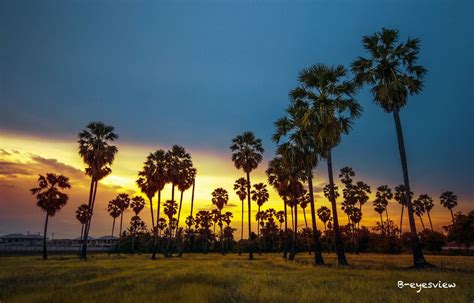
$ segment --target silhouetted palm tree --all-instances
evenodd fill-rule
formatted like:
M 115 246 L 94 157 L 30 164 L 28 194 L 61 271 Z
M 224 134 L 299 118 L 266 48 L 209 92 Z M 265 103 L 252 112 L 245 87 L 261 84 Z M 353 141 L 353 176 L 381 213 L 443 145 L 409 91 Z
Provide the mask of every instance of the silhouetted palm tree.
M 241 135 L 239 135 L 232 139 L 232 144 L 230 147 L 232 154 L 232 160 L 237 169 L 241 169 L 246 173 L 247 179 L 248 216 L 249 236 L 249 260 L 253 260 L 253 246 L 251 238 L 251 213 L 250 174 L 253 170 L 257 168 L 259 163 L 262 161 L 264 149 L 263 150 L 261 139 L 255 138 L 255 135 L 251 132 L 245 132 Z
M 326 241 L 326 243 L 328 251 L 329 253 L 329 243 L 327 235 L 327 224 L 331 219 L 331 212 L 329 208 L 325 206 L 323 206 L 318 209 L 317 214 L 320 219 L 323 223 L 324 225 L 324 229 L 326 236 L 325 235 Z
M 112 172 L 110 166 L 112 164 L 118 151 L 117 147 L 109 144 L 117 139 L 118 135 L 114 133 L 114 128 L 101 122 L 92 122 L 87 125 L 86 129 L 80 132 L 78 137 L 79 149 L 79 154 L 87 166 L 85 171 L 87 175 L 91 177 L 88 206 L 91 211 L 91 217 L 85 227 L 85 231 L 83 237 L 83 241 L 81 253 L 81 259 L 87 259 L 87 243 L 97 190 L 99 180 L 100 180 Z
M 313 136 L 322 156 L 326 157 L 328 168 L 328 175 L 330 187 L 330 193 L 329 197 L 332 205 L 335 243 L 338 260 L 338 265 L 346 265 L 347 261 L 345 257 L 343 244 L 339 227 L 337 212 L 337 207 L 334 194 L 334 182 L 332 164 L 332 149 L 340 143 L 342 134 L 347 134 L 351 128 L 353 120 L 360 115 L 362 109 L 353 97 L 355 91 L 355 87 L 350 81 L 346 80 L 347 76 L 347 70 L 341 65 L 334 67 L 330 67 L 323 64 L 317 64 L 300 72 L 299 79 L 301 85 L 290 93 L 293 99 L 302 100 L 310 105 L 310 109 L 307 113 L 306 124 L 315 124 L 310 128 L 314 131 Z
M 113 219 L 112 229 L 111 236 L 112 238 L 114 235 L 114 231 L 116 218 L 118 218 L 121 214 L 121 210 L 115 199 L 109 201 L 108 205 L 107 210 L 109 214 Z
M 130 199 L 128 195 L 129 194 L 121 193 L 115 198 L 115 202 L 119 208 L 120 210 L 120 218 L 119 237 L 119 252 L 120 254 L 122 236 L 123 216 L 123 215 L 125 211 L 129 207 L 130 203 Z
M 86 204 L 82 204 L 77 208 L 76 213 L 76 218 L 81 224 L 81 231 L 80 242 L 82 245 L 83 235 L 83 234 L 85 230 L 85 226 L 89 220 L 91 215 L 91 212 L 88 205 Z M 79 249 L 79 257 L 81 252 L 82 247 L 80 244 Z
M 414 211 L 415 213 L 420 219 L 422 226 L 422 227 L 424 231 L 425 227 L 422 217 L 426 210 L 425 209 L 423 201 L 419 199 L 415 199 L 413 202 Z
M 308 232 L 309 231 L 308 226 L 306 215 L 306 208 L 311 201 L 310 196 L 305 190 L 304 194 L 299 197 L 298 205 L 302 208 L 303 212 L 304 220 L 305 224 L 305 228 Z M 309 235 L 310 234 L 306 233 L 306 237 L 308 249 L 309 254 L 311 254 L 311 250 L 310 243 Z
M 283 136 L 288 138 L 291 143 L 299 149 L 299 162 L 298 166 L 301 166 L 307 182 L 309 194 L 312 219 L 312 232 L 315 255 L 315 264 L 320 265 L 324 264 L 321 252 L 321 247 L 316 222 L 315 200 L 313 190 L 313 168 L 317 165 L 322 152 L 317 140 L 312 136 L 317 131 L 313 128 L 317 127 L 316 123 L 307 123 L 308 119 L 308 113 L 310 110 L 309 104 L 301 100 L 296 96 L 291 96 L 294 97 L 291 104 L 287 109 L 287 115 L 275 122 L 276 131 L 272 139 L 278 144 Z
M 227 190 L 226 190 L 222 188 L 216 188 L 212 193 L 212 203 L 217 207 L 218 211 L 218 219 L 220 230 L 220 237 L 221 247 L 222 253 L 224 253 L 223 248 L 223 235 L 222 218 L 223 220 L 222 211 L 223 207 L 228 204 L 228 199 L 229 199 Z
M 166 153 L 167 165 L 167 172 L 168 180 L 172 185 L 172 198 L 171 200 L 175 201 L 174 196 L 175 186 L 179 184 L 180 180 L 182 177 L 182 169 L 190 165 L 191 158 L 190 154 L 186 152 L 184 147 L 177 145 L 173 145 L 171 150 Z
M 182 206 L 183 196 L 184 192 L 192 187 L 196 174 L 196 170 L 192 165 L 192 161 L 188 160 L 190 161 L 185 161 L 182 163 L 182 167 L 180 170 L 180 176 L 179 181 L 177 185 L 178 189 L 180 192 L 180 200 L 177 219 L 178 221 L 178 225 L 179 225 Z
M 390 188 L 386 185 L 382 185 L 377 188 L 376 197 L 375 201 L 379 201 L 377 202 L 384 206 L 383 207 L 385 211 L 387 221 L 389 220 L 388 211 L 388 204 L 393 198 L 393 194 Z
M 174 216 L 177 212 L 178 205 L 177 205 L 176 201 L 172 200 L 167 200 L 165 203 L 164 208 L 164 212 L 165 214 L 168 218 L 168 227 L 167 244 L 165 254 L 166 258 L 171 256 L 171 249 L 173 234 L 173 230 L 175 229 L 175 225 L 177 222 Z
M 434 206 L 434 203 L 432 198 L 427 194 L 421 194 L 418 199 L 418 200 L 423 206 L 423 207 L 427 214 L 429 219 L 431 230 L 434 231 L 431 218 L 430 216 L 430 212 Z
M 457 195 L 450 191 L 445 191 L 440 197 L 440 202 L 442 206 L 450 210 L 452 217 L 453 225 L 454 223 L 454 217 L 452 209 L 456 206 L 457 206 Z
M 415 95 L 420 93 L 423 87 L 423 79 L 427 69 L 417 64 L 420 40 L 408 38 L 405 42 L 399 42 L 399 34 L 398 30 L 382 28 L 381 32 L 376 33 L 370 36 L 364 36 L 362 41 L 364 49 L 370 54 L 369 58 L 358 57 L 352 64 L 352 70 L 355 75 L 355 82 L 360 85 L 369 84 L 376 104 L 382 107 L 385 112 L 393 114 L 396 130 L 404 182 L 412 241 L 413 258 L 415 267 L 422 267 L 429 266 L 424 257 L 417 234 L 414 220 L 407 160 L 403 135 L 399 114 L 399 110 L 407 104 L 408 95 Z
M 209 229 L 211 225 L 212 216 L 210 212 L 206 210 L 200 210 L 196 215 L 195 226 L 196 224 L 196 229 L 201 229 L 203 236 L 204 253 L 208 254 L 209 248 L 209 244 L 208 237 L 210 232 Z
M 406 194 L 405 186 L 403 184 L 399 184 L 401 185 L 395 187 L 395 190 L 394 197 L 397 202 L 402 205 L 401 215 L 400 220 L 400 236 L 402 235 L 402 231 L 403 217 L 404 209 L 407 205 Z M 410 192 L 410 196 L 413 197 L 413 192 Z
M 142 197 L 138 196 L 134 196 L 131 200 L 129 207 L 132 209 L 135 214 L 135 215 L 131 220 L 130 229 L 132 236 L 132 254 L 134 253 L 135 247 L 135 241 L 136 235 L 144 225 L 144 223 L 138 215 L 143 209 L 145 205 L 145 201 Z
M 247 182 L 245 178 L 241 177 L 242 178 L 237 179 L 234 184 L 234 189 L 236 193 L 241 201 L 241 209 L 242 213 L 241 220 L 241 238 L 239 242 L 239 255 L 241 255 L 242 249 L 243 236 L 244 222 L 244 201 L 247 195 Z
M 261 211 L 261 207 L 264 203 L 268 201 L 269 197 L 269 194 L 265 184 L 263 183 L 258 183 L 253 185 L 254 189 L 251 192 L 252 197 L 251 195 L 252 200 L 256 202 L 258 206 L 258 213 L 262 212 Z M 257 220 L 257 235 L 259 238 L 260 234 L 260 222 L 261 221 Z
M 68 200 L 68 195 L 62 192 L 62 190 L 69 189 L 71 188 L 68 178 L 62 175 L 58 175 L 53 173 L 47 173 L 46 176 L 39 175 L 38 182 L 38 187 L 30 189 L 31 193 L 35 196 L 37 206 L 46 213 L 43 241 L 43 260 L 47 260 L 47 250 L 46 246 L 47 230 L 49 217 L 53 217 L 61 208 L 65 206 Z

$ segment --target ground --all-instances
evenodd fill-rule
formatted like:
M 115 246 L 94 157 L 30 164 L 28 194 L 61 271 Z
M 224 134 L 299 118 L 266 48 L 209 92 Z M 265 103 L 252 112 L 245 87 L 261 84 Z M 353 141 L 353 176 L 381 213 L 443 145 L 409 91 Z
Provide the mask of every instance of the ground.
M 411 255 L 388 255 L 372 254 L 348 255 L 349 267 L 337 268 L 335 254 L 323 255 L 328 265 L 321 267 L 313 267 L 309 254 L 300 254 L 294 262 L 285 260 L 278 254 L 256 256 L 257 260 L 249 261 L 243 255 L 194 254 L 178 258 L 149 260 L 149 255 L 122 256 L 92 255 L 88 261 L 79 261 L 73 256 L 51 256 L 46 262 L 35 256 L 0 257 L 0 302 L 181 302 L 431 302 L 474 302 L 474 257 L 428 256 L 430 262 L 438 266 L 434 269 L 410 270 Z M 456 287 L 449 289 L 424 289 L 419 293 L 408 287 L 399 290 L 396 283 L 400 280 L 406 282 L 443 282 L 456 283 Z

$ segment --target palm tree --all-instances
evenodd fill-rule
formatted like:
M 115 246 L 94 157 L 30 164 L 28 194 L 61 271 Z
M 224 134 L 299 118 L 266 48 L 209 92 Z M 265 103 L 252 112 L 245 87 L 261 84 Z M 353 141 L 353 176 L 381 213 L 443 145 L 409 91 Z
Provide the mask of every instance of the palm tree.
M 121 214 L 121 210 L 118 204 L 114 198 L 113 200 L 109 201 L 107 210 L 109 214 L 113 219 L 113 222 L 111 236 L 112 238 L 114 235 L 114 231 L 116 218 L 118 218 Z
M 253 246 L 251 238 L 251 212 L 250 173 L 257 168 L 259 163 L 262 161 L 264 149 L 263 148 L 261 139 L 256 138 L 252 132 L 247 131 L 240 135 L 239 135 L 232 139 L 232 144 L 230 147 L 232 154 L 232 160 L 237 169 L 242 169 L 246 173 L 247 181 L 248 214 L 249 242 L 249 260 L 253 260 Z
M 431 218 L 430 216 L 430 212 L 434 206 L 434 202 L 432 198 L 427 194 L 421 194 L 418 199 L 419 203 L 421 203 L 428 216 L 430 224 L 431 230 L 434 231 Z
M 168 232 L 167 245 L 165 253 L 165 257 L 170 257 L 171 255 L 171 247 L 172 243 L 171 243 L 173 235 L 173 231 L 175 228 L 175 220 L 174 216 L 177 212 L 178 205 L 177 205 L 176 201 L 172 200 L 167 200 L 165 203 L 164 208 L 164 212 L 166 216 L 167 214 L 168 220 Z
M 310 105 L 310 109 L 307 113 L 307 119 L 305 120 L 307 124 L 315 124 L 311 128 L 313 137 L 323 157 L 327 160 L 330 197 L 332 207 L 335 243 L 336 250 L 339 265 L 347 265 L 343 244 L 339 227 L 337 212 L 337 207 L 334 192 L 334 181 L 332 165 L 332 149 L 340 143 L 342 134 L 346 134 L 350 131 L 353 120 L 360 115 L 362 108 L 352 96 L 355 91 L 355 86 L 349 81 L 344 80 L 347 76 L 347 70 L 341 65 L 334 67 L 330 67 L 323 64 L 318 64 L 304 70 L 299 74 L 300 87 L 293 90 L 291 94 L 293 99 L 302 100 Z
M 218 216 L 217 216 L 219 224 L 220 230 L 220 234 L 221 250 L 222 254 L 224 254 L 223 247 L 223 239 L 222 218 L 223 220 L 222 211 L 223 207 L 228 204 L 228 199 L 229 199 L 227 190 L 226 190 L 222 188 L 216 188 L 212 193 L 212 204 L 216 206 L 218 210 Z
M 140 217 L 138 216 L 139 214 L 143 209 L 145 205 L 145 199 L 139 196 L 134 196 L 131 200 L 129 207 L 132 209 L 135 214 L 131 221 L 130 228 L 131 232 L 133 236 L 132 241 L 132 254 L 134 253 L 135 245 L 135 240 L 137 232 L 141 229 L 144 224 Z
M 396 130 L 404 183 L 412 243 L 413 258 L 415 267 L 422 267 L 431 266 L 426 261 L 423 254 L 417 234 L 413 211 L 407 160 L 401 123 L 399 113 L 400 109 L 406 105 L 408 100 L 408 95 L 415 95 L 420 93 L 423 87 L 423 79 L 426 72 L 425 68 L 417 64 L 420 40 L 408 38 L 405 42 L 399 42 L 399 31 L 382 27 L 382 31 L 369 36 L 363 36 L 363 46 L 369 54 L 369 58 L 358 57 L 352 64 L 352 70 L 355 75 L 355 82 L 359 85 L 369 84 L 376 104 L 382 107 L 385 112 L 393 114 Z
M 80 132 L 78 137 L 79 149 L 79 154 L 87 166 L 85 170 L 86 174 L 91 177 L 91 180 L 88 205 L 91 212 L 91 216 L 85 227 L 85 231 L 83 236 L 83 240 L 81 254 L 81 259 L 87 259 L 87 243 L 92 217 L 97 190 L 98 182 L 112 171 L 110 167 L 112 164 L 118 151 L 117 147 L 109 144 L 118 138 L 118 135 L 114 133 L 114 128 L 101 122 L 92 122 L 87 125 L 86 129 Z
M 183 171 L 182 173 L 183 168 L 189 167 L 192 165 L 191 158 L 190 154 L 186 152 L 184 147 L 177 145 L 173 145 L 171 150 L 166 153 L 167 165 L 167 171 L 169 183 L 170 181 L 172 185 L 172 196 L 171 200 L 175 201 L 174 196 L 175 188 L 179 183 L 183 175 Z
M 457 206 L 457 195 L 450 191 L 445 191 L 440 197 L 440 202 L 442 206 L 450 210 L 452 217 L 453 225 L 454 223 L 454 217 L 452 209 L 456 206 Z
M 303 212 L 304 220 L 305 224 L 305 228 L 308 232 L 309 231 L 308 226 L 306 215 L 306 208 L 311 201 L 310 196 L 305 190 L 304 194 L 299 197 L 298 205 L 302 208 Z M 311 249 L 310 244 L 309 235 L 310 234 L 306 233 L 306 237 L 308 249 L 309 254 L 311 254 Z
M 239 244 L 239 255 L 241 255 L 242 249 L 243 236 L 244 222 L 244 201 L 247 195 L 247 182 L 245 178 L 241 177 L 242 178 L 237 179 L 234 184 L 234 189 L 239 198 L 241 202 L 241 208 L 242 212 L 241 221 L 241 238 Z
M 307 123 L 307 115 L 310 110 L 309 105 L 298 98 L 294 97 L 291 104 L 287 109 L 287 116 L 280 119 L 275 123 L 276 131 L 272 139 L 278 143 L 283 136 L 288 137 L 290 142 L 299 149 L 299 166 L 301 166 L 307 182 L 308 186 L 312 219 L 312 232 L 315 255 L 315 264 L 320 265 L 324 264 L 321 252 L 321 247 L 316 222 L 315 200 L 313 190 L 313 169 L 318 163 L 321 153 L 321 149 L 313 135 L 316 132 L 315 127 L 316 123 Z
M 121 193 L 115 199 L 116 203 L 120 210 L 120 219 L 119 238 L 119 254 L 120 252 L 121 245 L 122 231 L 123 219 L 123 215 L 126 209 L 128 209 L 128 208 L 130 204 L 130 199 L 128 195 L 129 194 Z
M 256 202 L 258 206 L 258 213 L 260 213 L 261 209 L 261 207 L 264 203 L 268 201 L 269 197 L 269 194 L 265 184 L 263 183 L 258 183 L 253 185 L 254 189 L 251 192 L 252 196 L 252 200 Z M 261 236 L 260 235 L 260 222 L 261 221 L 257 220 L 257 237 Z
M 400 236 L 402 235 L 402 231 L 403 217 L 404 209 L 407 205 L 406 194 L 405 186 L 402 184 L 401 184 L 397 186 L 396 185 L 395 190 L 394 197 L 397 202 L 402 205 L 401 215 L 400 220 Z M 410 192 L 410 196 L 412 199 L 413 195 L 413 192 Z
M 386 185 L 382 185 L 377 188 L 376 197 L 376 201 L 382 205 L 385 211 L 387 221 L 389 220 L 388 211 L 388 205 L 389 201 L 393 199 L 393 194 L 390 188 Z
M 318 209 L 317 214 L 319 218 L 323 223 L 324 225 L 324 229 L 326 236 L 326 243 L 328 251 L 329 253 L 329 243 L 327 235 L 327 224 L 331 219 L 331 212 L 329 208 L 325 206 L 322 206 Z
M 46 239 L 47 237 L 47 229 L 49 217 L 53 217 L 61 208 L 65 206 L 68 200 L 68 195 L 62 192 L 62 190 L 69 189 L 71 188 L 68 178 L 62 175 L 58 175 L 53 173 L 47 173 L 46 176 L 39 175 L 38 182 L 38 187 L 30 189 L 31 193 L 35 196 L 37 206 L 46 213 L 43 241 L 43 260 L 47 259 Z
M 209 237 L 209 229 L 211 225 L 211 222 L 212 216 L 210 212 L 206 210 L 200 210 L 196 215 L 195 226 L 196 224 L 196 229 L 200 228 L 203 234 L 203 236 L 204 252 L 207 254 L 209 250 L 208 235 Z
M 76 218 L 81 224 L 81 237 L 80 235 L 81 242 L 82 244 L 83 234 L 85 230 L 85 226 L 89 220 L 91 215 L 91 212 L 87 204 L 82 204 L 77 208 L 76 213 Z M 79 256 L 81 251 L 81 246 L 79 246 Z
M 182 167 L 180 171 L 180 176 L 179 180 L 177 184 L 178 189 L 180 192 L 180 200 L 177 221 L 178 219 L 178 224 L 179 226 L 181 210 L 184 191 L 185 191 L 192 187 L 196 174 L 196 169 L 191 166 L 193 165 L 191 161 L 186 161 L 182 163 Z
M 420 219 L 422 226 L 423 230 L 425 230 L 425 226 L 422 217 L 426 210 L 425 209 L 423 201 L 419 199 L 415 199 L 413 202 L 414 211 L 415 213 Z
M 158 222 L 160 218 L 161 192 L 168 181 L 167 168 L 167 159 L 166 152 L 160 149 L 148 155 L 143 168 L 138 174 L 138 178 L 136 182 L 141 191 L 146 195 L 149 200 L 150 204 L 152 227 L 154 238 L 154 244 L 151 259 L 155 259 L 156 257 L 157 239 L 158 241 L 157 228 L 155 224 L 152 199 L 158 191 L 158 201 L 156 215 L 156 222 Z

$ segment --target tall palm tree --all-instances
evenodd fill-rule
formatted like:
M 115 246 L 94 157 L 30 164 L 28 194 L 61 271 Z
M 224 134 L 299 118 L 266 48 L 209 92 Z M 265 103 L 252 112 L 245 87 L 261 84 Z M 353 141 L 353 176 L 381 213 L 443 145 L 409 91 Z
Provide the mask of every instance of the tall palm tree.
M 178 205 L 177 205 L 176 201 L 172 200 L 167 200 L 164 205 L 164 214 L 167 215 L 168 219 L 168 229 L 167 242 L 165 254 L 165 257 L 170 257 L 171 255 L 171 247 L 172 243 L 173 231 L 175 228 L 176 220 L 174 216 L 177 212 Z
M 250 173 L 257 168 L 259 164 L 262 160 L 264 151 L 261 139 L 255 137 L 255 135 L 251 132 L 247 131 L 240 135 L 239 135 L 232 139 L 232 143 L 230 147 L 232 154 L 232 161 L 234 162 L 234 166 L 238 169 L 242 169 L 246 173 L 247 181 L 248 214 L 249 243 L 249 260 L 253 260 L 253 248 L 251 230 L 251 212 Z
M 225 205 L 227 205 L 229 198 L 227 190 L 226 190 L 222 188 L 216 188 L 212 193 L 212 204 L 216 206 L 218 210 L 218 219 L 220 230 L 220 234 L 221 250 L 222 254 L 224 254 L 223 245 L 223 239 L 222 218 L 223 220 L 222 210 Z
M 177 145 L 173 145 L 171 149 L 166 153 L 167 165 L 167 170 L 168 180 L 172 185 L 172 196 L 171 200 L 175 201 L 174 196 L 175 192 L 175 188 L 179 183 L 183 175 L 182 169 L 192 165 L 191 158 L 190 154 L 186 152 L 185 148 L 181 146 Z
M 83 240 L 81 254 L 81 259 L 87 259 L 87 241 L 89 233 L 97 190 L 99 180 L 111 173 L 111 166 L 118 151 L 116 146 L 110 144 L 119 137 L 114 131 L 114 128 L 101 122 L 92 122 L 87 125 L 86 129 L 80 132 L 78 136 L 79 150 L 79 154 L 86 165 L 85 173 L 91 177 L 88 206 L 91 211 L 91 216 L 85 227 L 85 231 L 83 236 Z
M 107 210 L 109 214 L 113 219 L 112 229 L 111 236 L 112 238 L 114 235 L 114 231 L 116 218 L 118 218 L 121 214 L 121 210 L 118 204 L 114 198 L 113 200 L 109 201 L 108 205 Z
M 183 197 L 184 191 L 190 189 L 193 185 L 194 180 L 196 175 L 196 169 L 191 165 L 193 165 L 191 161 L 184 161 L 183 166 L 180 171 L 180 177 L 177 185 L 178 189 L 180 192 L 180 200 L 177 219 L 179 226 Z
M 154 218 L 153 206 L 153 202 L 152 200 L 155 194 L 158 193 L 158 199 L 156 215 L 157 224 L 160 218 L 161 192 L 168 181 L 167 168 L 167 159 L 166 152 L 160 149 L 148 155 L 143 168 L 138 174 L 138 178 L 136 182 L 141 191 L 146 195 L 149 200 L 151 213 L 152 227 L 154 238 L 154 244 L 151 259 L 156 259 L 156 251 L 157 247 L 158 233 Z
M 431 266 L 425 260 L 417 234 L 413 211 L 406 152 L 399 112 L 408 102 L 408 95 L 418 95 L 423 89 L 423 79 L 426 73 L 426 69 L 417 63 L 421 40 L 409 38 L 404 42 L 399 42 L 399 34 L 398 30 L 383 28 L 381 31 L 370 36 L 364 36 L 362 40 L 363 46 L 369 54 L 369 58 L 359 57 L 352 63 L 352 70 L 355 75 L 355 82 L 359 85 L 370 84 L 375 103 L 381 107 L 385 112 L 393 114 L 396 130 L 404 183 L 412 243 L 414 267 L 422 267 Z
M 421 194 L 418 199 L 419 203 L 421 203 L 428 216 L 428 217 L 430 224 L 431 230 L 434 231 L 431 218 L 430 216 L 430 212 L 434 206 L 434 202 L 432 198 L 427 194 Z
M 332 150 L 340 143 L 342 134 L 348 134 L 354 119 L 360 115 L 362 108 L 353 97 L 355 91 L 355 87 L 351 81 L 346 80 L 347 76 L 347 70 L 341 65 L 334 67 L 327 66 L 323 64 L 316 64 L 300 72 L 299 78 L 300 86 L 292 91 L 292 98 L 300 100 L 310 105 L 310 109 L 307 113 L 307 118 L 305 121 L 307 125 L 315 124 L 311 128 L 313 137 L 322 154 L 327 161 L 330 196 L 329 195 L 332 206 L 335 244 L 339 265 L 347 265 L 343 244 L 338 222 L 337 209 L 334 192 L 334 181 L 332 165 Z
M 457 206 L 457 195 L 450 191 L 445 191 L 447 192 L 442 193 L 440 197 L 440 202 L 442 206 L 450 210 L 452 217 L 452 221 L 454 225 L 454 217 L 452 209 L 456 206 Z
M 402 231 L 403 219 L 404 209 L 407 205 L 406 194 L 405 186 L 402 184 L 401 184 L 397 186 L 396 185 L 395 190 L 394 197 L 397 202 L 402 205 L 401 215 L 400 220 L 400 236 L 402 235 Z M 413 192 L 410 192 L 410 196 L 413 197 Z
M 241 238 L 239 242 L 239 255 L 241 255 L 242 249 L 243 236 L 244 222 L 244 201 L 247 195 L 247 182 L 245 178 L 241 177 L 241 178 L 237 179 L 234 184 L 234 189 L 241 202 L 241 213 L 242 211 L 241 220 Z
M 413 202 L 413 206 L 415 214 L 419 217 L 422 225 L 423 230 L 425 230 L 425 226 L 422 218 L 426 210 L 424 205 L 423 201 L 419 199 L 415 199 Z
M 386 218 L 388 222 L 389 219 L 388 212 L 388 204 L 393 198 L 393 194 L 390 188 L 386 185 L 382 185 L 377 188 L 376 197 L 375 201 L 379 201 L 377 202 L 384 206 L 383 207 L 386 214 Z
M 58 175 L 53 173 L 47 173 L 46 176 L 39 175 L 38 182 L 38 187 L 30 189 L 31 193 L 35 196 L 37 206 L 46 213 L 43 240 L 43 260 L 47 260 L 47 250 L 46 246 L 47 230 L 49 217 L 53 217 L 61 208 L 65 206 L 68 200 L 68 195 L 62 192 L 63 190 L 72 188 L 68 178 L 62 175 Z
M 269 194 L 265 184 L 263 183 L 258 183 L 253 185 L 254 189 L 251 192 L 252 196 L 252 200 L 256 202 L 258 206 L 258 213 L 262 212 L 261 211 L 261 207 L 264 203 L 268 201 L 269 197 Z M 260 222 L 261 221 L 257 220 L 257 237 L 261 236 L 260 235 Z
M 318 163 L 321 153 L 321 149 L 317 142 L 313 136 L 315 132 L 316 123 L 307 123 L 308 119 L 308 113 L 310 110 L 309 104 L 299 99 L 298 97 L 294 97 L 291 104 L 287 109 L 287 115 L 279 120 L 275 123 L 276 131 L 272 139 L 278 143 L 282 137 L 288 137 L 289 141 L 299 149 L 299 165 L 302 167 L 308 187 L 312 219 L 312 232 L 315 255 L 315 264 L 320 265 L 324 264 L 321 252 L 321 247 L 316 222 L 315 198 L 313 191 L 313 169 Z

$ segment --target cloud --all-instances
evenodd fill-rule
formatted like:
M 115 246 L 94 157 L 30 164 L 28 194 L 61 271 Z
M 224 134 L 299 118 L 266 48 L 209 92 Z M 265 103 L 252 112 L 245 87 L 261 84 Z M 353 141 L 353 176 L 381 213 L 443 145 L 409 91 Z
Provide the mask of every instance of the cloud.
M 0 156 L 7 156 L 11 155 L 9 152 L 3 149 L 0 149 Z
M 31 173 L 27 167 L 24 167 L 25 164 L 6 161 L 0 161 L 0 176 L 16 177 L 16 175 L 30 175 Z
M 34 155 L 30 158 L 36 163 L 45 166 L 51 169 L 56 172 L 67 175 L 72 175 L 76 176 L 80 175 L 82 177 L 84 176 L 84 172 L 76 168 L 66 164 L 58 161 L 57 159 L 49 158 L 44 158 L 40 156 L 36 155 Z

